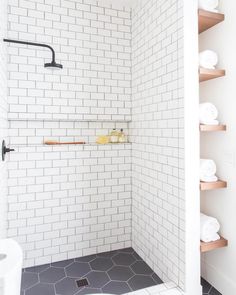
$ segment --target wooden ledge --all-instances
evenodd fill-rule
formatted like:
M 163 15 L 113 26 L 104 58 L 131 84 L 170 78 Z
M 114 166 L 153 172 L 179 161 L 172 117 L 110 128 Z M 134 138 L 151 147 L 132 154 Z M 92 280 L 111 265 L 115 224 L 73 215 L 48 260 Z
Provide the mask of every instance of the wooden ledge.
M 205 31 L 223 21 L 224 21 L 225 17 L 224 14 L 218 13 L 216 13 L 200 9 L 198 11 L 198 20 L 199 30 L 199 34 Z
M 201 132 L 207 132 L 222 131 L 226 131 L 226 125 L 208 125 L 200 124 L 199 128 Z
M 210 251 L 224 247 L 228 246 L 228 240 L 227 240 L 222 237 L 221 236 L 220 240 L 219 240 L 212 242 L 208 242 L 210 243 L 202 242 L 201 240 L 200 245 L 200 249 L 202 253 Z
M 211 190 L 225 188 L 227 187 L 227 183 L 228 182 L 219 180 L 216 182 L 202 182 L 201 180 L 200 185 L 200 190 L 202 191 Z
M 225 70 L 219 69 L 211 69 L 199 68 L 199 82 L 202 82 L 213 79 L 225 76 Z

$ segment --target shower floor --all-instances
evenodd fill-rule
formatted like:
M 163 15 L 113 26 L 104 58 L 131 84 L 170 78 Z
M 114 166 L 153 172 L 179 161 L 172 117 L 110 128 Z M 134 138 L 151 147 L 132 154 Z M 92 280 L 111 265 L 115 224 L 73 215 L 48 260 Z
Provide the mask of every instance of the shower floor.
M 104 293 L 121 294 L 157 285 L 163 282 L 154 272 L 138 255 L 131 247 L 125 249 L 119 250 L 78 258 L 24 269 L 22 274 L 21 295 L 79 295 L 95 293 Z M 77 285 L 77 281 L 82 279 L 87 279 L 88 285 L 81 287 Z
M 223 295 L 218 291 L 205 280 L 202 278 L 201 277 L 201 282 L 203 289 L 203 295 Z

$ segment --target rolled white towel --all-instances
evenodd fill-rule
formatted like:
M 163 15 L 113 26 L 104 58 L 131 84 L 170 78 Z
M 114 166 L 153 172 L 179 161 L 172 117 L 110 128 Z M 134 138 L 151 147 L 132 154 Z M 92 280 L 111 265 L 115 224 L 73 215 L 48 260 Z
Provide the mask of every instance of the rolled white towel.
M 200 180 L 203 182 L 217 182 L 218 181 L 218 177 L 216 175 L 210 176 L 205 176 L 201 175 Z
M 218 62 L 218 56 L 214 51 L 210 50 L 205 50 L 199 53 L 199 67 L 200 67 L 208 69 L 214 69 Z
M 219 0 L 199 0 L 198 3 L 198 7 L 201 9 L 213 12 L 218 12 Z
M 208 242 L 215 241 L 221 238 L 219 237 L 218 232 L 220 229 L 220 225 L 216 218 L 211 217 L 201 213 L 200 218 L 200 239 L 204 242 Z
M 199 106 L 199 120 L 201 124 L 213 125 L 217 125 L 220 123 L 216 120 L 218 116 L 218 111 L 214 104 L 207 102 L 205 103 L 201 103 Z
M 207 178 L 214 176 L 216 172 L 216 165 L 214 161 L 210 159 L 200 159 L 200 180 L 204 181 L 205 177 L 209 177 Z

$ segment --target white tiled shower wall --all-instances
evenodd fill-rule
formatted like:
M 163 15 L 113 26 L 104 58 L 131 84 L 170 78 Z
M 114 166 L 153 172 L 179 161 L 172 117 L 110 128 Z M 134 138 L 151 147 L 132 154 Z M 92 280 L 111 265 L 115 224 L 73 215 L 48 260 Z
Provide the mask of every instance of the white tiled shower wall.
M 131 144 L 123 144 L 112 146 L 97 146 L 93 144 L 97 135 L 106 134 L 113 128 L 123 128 L 127 133 L 128 123 L 131 118 L 131 14 L 130 8 L 111 5 L 105 1 L 85 0 L 35 0 L 27 1 L 9 0 L 9 38 L 47 43 L 53 46 L 56 52 L 56 60 L 64 66 L 63 70 L 53 73 L 43 67 L 44 62 L 50 61 L 51 52 L 40 48 L 15 45 L 9 45 L 9 64 L 10 142 L 17 152 L 10 154 L 9 171 L 9 195 L 8 236 L 17 239 L 23 247 L 25 255 L 25 265 L 41 264 L 129 246 L 131 245 Z M 57 147 L 41 146 L 45 139 L 69 141 L 82 140 L 91 144 L 85 146 Z
M 184 286 L 184 190 L 183 182 L 184 172 L 183 110 L 184 106 L 183 98 L 182 31 L 183 27 L 182 12 L 182 1 L 174 0 L 150 0 L 148 1 L 140 1 L 134 8 L 132 14 L 132 119 L 130 126 L 132 149 L 132 242 L 135 249 L 149 264 L 164 281 L 170 279 L 182 287 Z
M 7 4 L 5 0 L 1 2 L 0 17 L 0 145 L 3 139 L 8 140 L 7 136 L 8 132 L 7 115 L 8 110 L 7 97 L 7 57 L 6 46 L 2 40 L 6 36 L 7 22 Z M 7 185 L 6 187 L 7 179 L 7 171 L 6 162 L 3 162 L 0 158 L 0 190 L 1 194 L 0 199 L 0 238 L 6 237 L 7 203 Z
M 184 197 L 182 188 L 183 174 L 183 110 L 181 64 L 177 60 L 182 58 L 182 34 L 181 1 L 174 0 L 142 1 L 134 8 L 132 24 L 133 44 L 131 48 L 131 9 L 109 4 L 109 1 L 81 0 L 43 0 L 37 1 L 9 0 L 9 37 L 52 44 L 55 48 L 57 61 L 65 65 L 63 70 L 52 74 L 43 68 L 43 63 L 50 60 L 50 52 L 23 46 L 9 45 L 9 74 L 10 130 L 12 147 L 16 147 L 16 153 L 10 155 L 9 172 L 9 236 L 16 238 L 24 248 L 26 266 L 34 265 L 124 247 L 131 245 L 131 211 L 133 220 L 133 245 L 136 250 L 165 281 L 172 279 L 183 287 L 184 267 L 184 220 L 183 215 Z M 128 123 L 131 119 L 131 91 L 133 96 L 133 121 L 130 126 L 132 149 L 130 144 L 102 146 L 92 145 L 72 147 L 47 147 L 40 145 L 44 139 L 94 141 L 96 135 L 106 133 L 113 127 L 128 129 Z M 133 167 L 133 183 L 131 183 L 131 163 Z M 131 210 L 131 193 L 133 189 L 133 202 Z M 131 60 L 133 68 L 131 77 Z

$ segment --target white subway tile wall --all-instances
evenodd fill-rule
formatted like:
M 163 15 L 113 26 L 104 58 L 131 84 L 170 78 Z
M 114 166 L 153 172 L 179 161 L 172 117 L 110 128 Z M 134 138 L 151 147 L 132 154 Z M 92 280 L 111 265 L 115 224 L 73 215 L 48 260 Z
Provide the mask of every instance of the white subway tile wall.
M 45 62 L 50 62 L 51 52 L 45 49 L 12 44 L 9 47 L 9 61 L 10 65 L 9 82 L 9 96 L 10 110 L 9 119 L 59 119 L 82 120 L 130 120 L 131 72 L 131 8 L 120 7 L 109 4 L 92 0 L 65 0 L 61 1 L 57 0 L 33 0 L 27 1 L 9 0 L 9 29 L 8 34 L 9 38 L 45 43 L 52 45 L 56 52 L 56 60 L 65 67 L 55 74 L 43 66 Z
M 0 144 L 2 144 L 2 139 L 8 141 L 8 128 L 7 115 L 8 111 L 7 96 L 7 56 L 6 45 L 3 41 L 3 39 L 6 35 L 7 25 L 7 4 L 5 0 L 1 1 L 0 18 Z M 0 193 L 1 191 L 0 198 L 0 239 L 6 237 L 7 207 L 7 171 L 6 162 L 2 162 L 2 160 L 0 157 Z
M 164 281 L 172 280 L 180 286 L 184 287 L 184 173 L 184 162 L 183 113 L 184 109 L 183 100 L 182 30 L 183 26 L 182 19 L 182 1 L 174 0 L 147 0 L 139 2 L 134 8 L 132 14 L 132 119 L 130 126 L 132 149 L 132 240 L 134 248 Z
M 11 146 L 17 149 L 10 157 L 9 170 L 9 193 L 8 236 L 17 239 L 23 247 L 25 256 L 25 266 L 32 266 L 119 248 L 131 246 L 131 144 L 100 146 L 94 144 L 97 135 L 106 135 L 113 128 L 123 128 L 127 133 L 128 123 L 131 118 L 131 9 L 117 5 L 112 5 L 105 1 L 85 0 L 33 0 L 27 1 L 9 0 L 9 38 L 46 43 L 53 46 L 56 52 L 56 60 L 64 66 L 63 70 L 52 73 L 43 67 L 44 63 L 50 61 L 51 54 L 48 50 L 20 45 L 9 45 L 9 98 L 10 108 L 9 117 Z M 57 147 L 42 146 L 43 140 L 84 141 L 91 144 L 85 146 Z
M 131 236 L 131 144 L 107 145 L 93 145 L 81 146 L 39 146 L 17 147 L 15 154 L 10 154 L 9 173 L 9 215 L 8 236 L 17 239 L 23 247 L 25 254 L 25 266 L 44 264 L 53 261 L 57 261 L 130 246 Z

